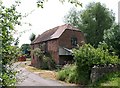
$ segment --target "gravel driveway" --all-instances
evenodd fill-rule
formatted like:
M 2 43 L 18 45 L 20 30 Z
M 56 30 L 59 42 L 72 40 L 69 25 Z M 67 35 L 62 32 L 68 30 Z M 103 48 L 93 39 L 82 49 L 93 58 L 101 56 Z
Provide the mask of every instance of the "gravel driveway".
M 43 78 L 36 74 L 32 72 L 30 72 L 26 69 L 24 69 L 26 68 L 20 65 L 24 64 L 23 65 L 27 62 L 18 62 L 14 64 L 15 68 L 15 70 L 19 71 L 19 72 L 16 77 L 19 79 L 17 84 L 15 85 L 18 86 L 66 86 L 67 84 L 59 82 L 59 81 L 47 79 Z

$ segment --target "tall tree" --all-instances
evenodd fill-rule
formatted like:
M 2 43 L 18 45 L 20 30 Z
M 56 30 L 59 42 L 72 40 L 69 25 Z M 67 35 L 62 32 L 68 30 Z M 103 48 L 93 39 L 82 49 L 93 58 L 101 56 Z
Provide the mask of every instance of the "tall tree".
M 114 14 L 111 10 L 110 12 L 109 9 L 105 7 L 106 6 L 100 3 L 101 2 L 96 3 L 92 2 L 94 3 L 90 3 L 86 8 L 86 9 L 80 12 L 75 12 L 78 14 L 72 13 L 71 15 L 71 13 L 66 16 L 65 19 L 66 21 L 64 22 L 72 24 L 77 27 L 84 32 L 87 42 L 96 47 L 98 46 L 99 42 L 102 42 L 103 40 L 104 31 L 110 29 L 115 20 Z
M 30 36 L 30 38 L 29 38 L 31 42 L 35 39 L 36 36 L 33 32 Z
M 79 27 L 81 23 L 81 15 L 80 17 L 81 12 L 76 10 L 75 8 L 71 8 L 67 15 L 64 16 L 64 22 L 67 23 L 72 24 L 74 26 L 79 28 Z
M 120 25 L 119 25 L 115 23 L 114 23 L 110 29 L 105 31 L 104 34 L 104 42 L 109 46 L 110 50 L 116 52 L 117 56 L 118 54 L 120 58 Z

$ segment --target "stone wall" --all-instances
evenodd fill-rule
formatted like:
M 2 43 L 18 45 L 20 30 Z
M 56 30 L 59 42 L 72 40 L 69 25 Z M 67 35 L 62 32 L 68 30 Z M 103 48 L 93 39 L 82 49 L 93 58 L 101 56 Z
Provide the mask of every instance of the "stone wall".
M 94 66 L 91 71 L 91 81 L 94 82 L 99 78 L 103 76 L 104 74 L 112 72 L 120 71 L 120 65 L 110 65 L 108 66 Z

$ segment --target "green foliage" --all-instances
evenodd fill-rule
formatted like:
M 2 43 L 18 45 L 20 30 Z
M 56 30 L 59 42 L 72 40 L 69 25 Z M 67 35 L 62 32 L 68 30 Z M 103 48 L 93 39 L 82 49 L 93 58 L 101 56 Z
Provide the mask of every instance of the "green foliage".
M 78 49 L 75 49 L 73 54 L 75 58 L 76 62 L 80 62 L 77 64 L 85 66 L 83 65 L 86 65 L 92 67 L 90 66 L 97 65 L 105 65 L 106 63 L 106 65 L 110 64 L 114 64 L 118 63 L 118 57 L 117 56 L 113 56 L 109 54 L 108 49 L 104 48 L 104 46 L 103 45 L 99 45 L 99 47 L 95 49 L 94 47 L 89 44 L 86 44 L 84 45 L 77 50 Z
M 26 55 L 28 57 L 30 57 L 30 44 L 22 44 L 21 47 L 22 53 Z
M 5 80 L 4 86 L 6 85 L 9 86 L 7 85 L 11 86 L 14 86 L 14 83 L 16 83 L 16 76 L 15 78 L 16 72 L 8 70 L 7 69 L 7 73 L 6 71 L 3 75 L 2 74 L 3 78 L 2 80 Z
M 70 10 L 67 15 L 64 16 L 64 22 L 67 23 L 71 24 L 76 27 L 82 29 L 79 27 L 81 23 L 81 21 L 80 14 L 82 13 L 78 11 L 74 8 L 70 9 Z
M 101 66 L 101 65 L 105 66 L 103 65 L 115 64 L 119 64 L 118 57 L 113 55 L 109 54 L 108 49 L 108 47 L 106 43 L 102 44 L 104 43 L 101 43 L 98 48 L 95 48 L 89 44 L 86 44 L 80 47 L 78 48 L 80 49 L 74 49 L 73 51 L 73 55 L 75 60 L 75 64 L 71 65 L 68 65 L 68 64 L 63 67 L 62 70 L 58 71 L 57 79 L 58 78 L 60 80 L 72 83 L 78 83 L 82 85 L 85 85 L 89 83 L 90 82 L 90 78 L 91 70 L 93 66 L 97 65 Z
M 99 45 L 99 47 L 95 49 L 94 47 L 89 44 L 86 44 L 84 45 L 78 49 L 74 49 L 73 52 L 73 54 L 77 68 L 77 72 L 79 76 L 79 79 L 80 83 L 84 83 L 82 84 L 86 83 L 85 84 L 89 82 L 90 78 L 91 68 L 95 65 L 106 65 L 113 64 L 117 64 L 119 63 L 118 58 L 118 57 L 113 55 L 113 56 L 109 54 L 108 50 L 105 45 Z
M 112 11 L 108 11 L 110 10 L 104 6 L 106 5 L 102 5 L 99 1 L 98 3 L 90 3 L 86 8 L 86 9 L 80 12 L 79 12 L 75 10 L 73 8 L 65 18 L 65 22 L 73 25 L 74 26 L 75 26 L 84 32 L 87 42 L 88 43 L 89 43 L 93 46 L 97 47 L 100 41 L 101 43 L 103 40 L 104 30 L 106 30 L 110 29 L 115 20 L 115 19 L 114 15 Z
M 58 71 L 57 78 L 58 79 L 62 81 L 65 81 L 71 83 L 78 83 L 78 76 L 76 72 L 76 66 L 74 64 L 68 65 L 69 64 L 65 65 L 62 69 L 63 70 Z
M 81 6 L 82 8 L 82 2 L 81 4 L 79 0 L 67 0 L 69 2 L 69 3 L 74 4 L 77 8 L 77 6 Z M 60 2 L 64 3 L 66 0 L 59 0 Z
M 40 59 L 42 59 L 44 55 L 42 50 L 39 48 L 35 48 L 33 51 L 34 54 Z
M 58 74 L 57 78 L 60 80 L 65 81 L 65 78 L 66 80 L 70 72 L 70 70 L 71 70 L 69 65 L 67 65 L 63 67 L 62 70 L 59 71 Z
M 33 51 L 33 52 L 38 58 L 39 63 L 38 64 L 42 63 L 41 64 L 40 68 L 41 67 L 43 69 L 50 69 L 51 70 L 55 68 L 55 63 L 51 55 L 47 53 L 48 54 L 44 54 L 42 50 L 39 48 L 35 48 Z
M 47 69 L 51 70 L 55 69 L 55 63 L 51 55 L 50 54 L 46 54 L 45 56 L 44 54 L 42 66 L 43 69 Z
M 30 38 L 29 38 L 31 42 L 35 39 L 36 36 L 33 32 L 30 36 Z
M 104 34 L 104 42 L 106 42 L 110 49 L 112 51 L 116 52 L 117 56 L 118 54 L 120 58 L 120 49 L 119 51 L 120 47 L 120 25 L 116 24 L 113 24 L 111 28 L 110 29 L 105 31 Z
M 119 83 L 120 81 L 120 72 L 112 72 L 114 73 L 110 73 L 106 74 L 101 78 L 92 84 L 90 84 L 90 86 L 94 86 L 96 88 L 102 87 L 106 86 L 104 87 L 109 86 L 120 87 Z
M 77 8 L 77 6 L 81 6 L 82 8 L 82 3 L 79 2 L 79 0 L 58 0 L 62 3 L 64 3 L 66 1 L 76 6 Z M 44 8 L 44 6 L 45 2 L 49 1 L 47 0 L 37 0 L 37 7 Z
M 68 75 L 67 71 L 68 72 L 69 71 L 64 70 L 60 70 L 58 73 L 57 79 L 62 80 L 60 81 L 65 81 L 65 79 Z
M 11 65 L 13 61 L 13 60 L 17 58 L 18 50 L 17 52 L 18 48 L 18 47 L 11 45 L 15 42 L 13 36 L 14 31 L 15 33 L 14 26 L 16 25 L 20 25 L 20 21 L 19 21 L 21 18 L 20 12 L 19 14 L 16 10 L 16 7 L 19 3 L 16 2 L 16 4 L 11 6 L 11 7 L 8 8 L 2 5 L 2 3 L 0 3 L 0 44 L 1 42 L 0 48 L 1 52 L 0 50 L 0 55 L 2 59 L 0 60 L 0 64 L 2 64 L 0 68 L 2 68 L 2 70 L 0 72 L 3 72 L 1 73 L 0 74 L 0 79 L 3 81 L 0 81 L 0 85 L 5 86 L 14 86 L 16 81 L 14 80 L 16 79 L 15 74 L 17 72 L 14 72 L 11 66 Z
M 30 50 L 30 44 L 22 44 L 21 47 L 22 51 L 29 50 Z

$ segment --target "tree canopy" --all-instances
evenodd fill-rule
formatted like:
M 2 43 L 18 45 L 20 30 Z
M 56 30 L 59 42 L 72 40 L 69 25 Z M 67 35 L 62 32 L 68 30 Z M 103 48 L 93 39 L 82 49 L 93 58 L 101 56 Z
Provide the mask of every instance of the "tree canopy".
M 104 34 L 104 42 L 107 43 L 110 49 L 110 51 L 112 51 L 116 52 L 117 56 L 118 54 L 120 58 L 120 25 L 119 25 L 115 23 L 114 23 L 111 28 L 105 31 Z
M 24 54 L 28 57 L 30 57 L 30 44 L 22 44 L 21 47 L 22 54 Z
M 68 23 L 69 23 L 77 27 L 84 32 L 87 42 L 96 47 L 98 46 L 99 42 L 102 42 L 103 40 L 104 31 L 110 29 L 115 20 L 114 13 L 107 8 L 106 7 L 105 5 L 100 3 L 101 2 L 96 3 L 92 2 L 94 3 L 90 3 L 86 8 L 86 9 L 80 12 L 76 11 L 73 9 L 71 10 L 67 16 L 65 16 L 65 22 Z
M 31 42 L 35 39 L 36 36 L 33 32 L 30 36 L 30 38 L 29 38 Z

